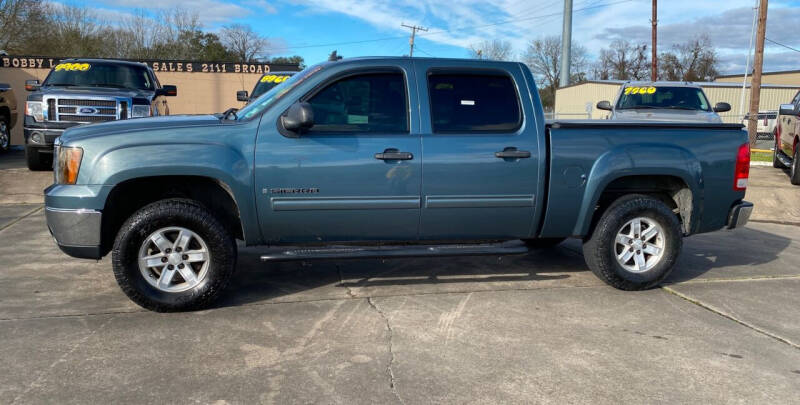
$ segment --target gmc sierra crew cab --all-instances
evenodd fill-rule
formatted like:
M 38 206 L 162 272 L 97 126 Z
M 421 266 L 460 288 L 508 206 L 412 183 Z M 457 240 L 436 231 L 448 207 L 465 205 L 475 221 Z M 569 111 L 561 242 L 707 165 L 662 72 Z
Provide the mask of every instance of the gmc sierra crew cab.
M 53 145 L 55 140 L 65 129 L 79 125 L 162 115 L 169 115 L 169 108 L 165 97 L 178 95 L 175 86 L 161 85 L 150 67 L 142 63 L 126 61 L 101 59 L 65 59 L 51 70 L 43 83 L 33 80 L 26 81 L 26 90 L 31 92 L 27 97 L 24 126 L 25 154 L 29 170 L 48 170 L 52 168 Z
M 753 206 L 744 199 L 749 171 L 749 150 L 746 134 L 738 124 L 595 121 L 546 123 L 533 76 L 523 63 L 473 60 L 408 58 L 355 58 L 314 65 L 284 81 L 242 109 L 214 115 L 158 117 L 77 127 L 66 130 L 56 143 L 55 183 L 45 190 L 47 224 L 61 250 L 74 257 L 98 259 L 111 252 L 114 274 L 122 290 L 139 306 L 160 312 L 208 307 L 227 285 L 237 264 L 237 239 L 248 245 L 264 245 L 262 261 L 388 257 L 523 254 L 532 248 L 554 245 L 569 237 L 581 238 L 587 266 L 606 283 L 623 290 L 643 290 L 659 284 L 674 266 L 685 236 L 745 225 Z

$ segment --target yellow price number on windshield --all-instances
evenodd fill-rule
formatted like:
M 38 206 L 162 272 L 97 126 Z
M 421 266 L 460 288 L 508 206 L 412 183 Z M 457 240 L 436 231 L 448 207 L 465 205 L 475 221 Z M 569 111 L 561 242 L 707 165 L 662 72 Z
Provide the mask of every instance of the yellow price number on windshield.
M 261 78 L 260 82 L 265 83 L 280 83 L 286 80 L 291 76 L 287 75 L 266 75 Z
M 648 87 L 626 87 L 624 91 L 625 96 L 626 95 L 637 94 L 653 94 L 657 91 L 655 87 L 650 86 Z
M 87 71 L 90 69 L 91 65 L 87 63 L 62 63 L 55 66 L 54 71 Z

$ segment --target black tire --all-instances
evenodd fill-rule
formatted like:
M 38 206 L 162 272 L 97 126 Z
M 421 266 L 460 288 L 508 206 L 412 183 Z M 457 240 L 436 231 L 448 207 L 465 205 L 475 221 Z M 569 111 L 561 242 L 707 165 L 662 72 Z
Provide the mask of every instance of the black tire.
M 535 239 L 524 239 L 523 241 L 529 249 L 541 249 L 553 247 L 558 245 L 566 240 L 568 238 L 537 238 Z
M 775 139 L 775 144 L 773 153 L 773 157 L 772 164 L 774 168 L 778 168 L 781 169 L 785 168 L 785 167 L 782 162 L 778 159 L 778 155 L 780 152 L 780 141 L 776 131 L 773 134 L 773 135 Z
M 608 284 L 618 289 L 631 291 L 648 289 L 656 286 L 668 276 L 674 266 L 682 246 L 682 235 L 680 222 L 674 212 L 663 202 L 650 196 L 633 194 L 621 197 L 611 204 L 598 221 L 590 237 L 584 242 L 583 249 L 585 261 L 594 274 Z M 616 236 L 628 222 L 639 216 L 657 223 L 663 229 L 664 250 L 660 260 L 649 270 L 641 272 L 633 272 L 626 269 L 616 260 Z
M 202 309 L 210 306 L 227 286 L 235 270 L 237 258 L 237 250 L 234 238 L 222 223 L 208 210 L 197 202 L 184 199 L 170 199 L 159 201 L 146 206 L 133 214 L 122 226 L 116 237 L 112 252 L 112 260 L 114 275 L 122 291 L 133 301 L 144 308 L 159 312 L 170 312 Z M 202 238 L 207 246 L 210 257 L 206 276 L 194 287 L 182 292 L 169 292 L 156 288 L 147 281 L 139 268 L 138 260 L 140 248 L 148 236 L 165 227 L 182 227 L 190 230 Z
M 25 147 L 25 154 L 27 166 L 31 171 L 39 171 L 52 170 L 52 158 L 48 156 L 45 156 L 41 153 L 35 148 L 29 147 Z
M 800 185 L 800 145 L 796 145 L 793 158 L 790 173 L 790 180 L 791 184 L 796 185 Z
M 0 153 L 6 152 L 10 147 L 11 131 L 8 117 L 3 116 L 5 115 L 0 115 Z

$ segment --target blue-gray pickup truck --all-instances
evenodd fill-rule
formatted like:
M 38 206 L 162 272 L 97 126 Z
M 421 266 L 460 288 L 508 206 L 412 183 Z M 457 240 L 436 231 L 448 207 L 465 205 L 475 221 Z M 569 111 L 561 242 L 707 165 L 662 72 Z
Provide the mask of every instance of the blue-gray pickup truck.
M 623 290 L 644 290 L 660 283 L 675 265 L 684 236 L 745 225 L 753 206 L 744 199 L 749 171 L 749 146 L 742 125 L 603 121 L 546 121 L 532 74 L 522 63 L 420 58 L 360 58 L 315 64 L 290 78 L 241 109 L 214 115 L 157 117 L 68 128 L 56 143 L 55 183 L 45 190 L 47 224 L 61 250 L 74 257 L 99 259 L 111 252 L 114 275 L 123 291 L 140 306 L 157 311 L 177 311 L 207 307 L 219 296 L 233 275 L 237 259 L 237 243 L 264 246 L 263 261 L 390 257 L 522 254 L 534 248 L 554 245 L 569 237 L 581 238 L 587 266 L 606 283 Z

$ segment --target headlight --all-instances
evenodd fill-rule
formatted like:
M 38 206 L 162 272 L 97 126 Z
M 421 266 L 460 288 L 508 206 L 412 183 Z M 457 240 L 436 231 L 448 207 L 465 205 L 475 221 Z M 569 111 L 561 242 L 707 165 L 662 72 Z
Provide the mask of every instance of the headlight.
M 35 121 L 44 121 L 43 106 L 42 102 L 36 101 L 26 101 L 26 115 L 32 116 Z
M 83 153 L 82 148 L 76 147 L 58 147 L 57 167 L 55 168 L 56 184 L 75 184 L 77 180 Z
M 132 104 L 132 110 L 131 117 L 134 118 L 143 117 L 147 117 L 151 116 L 151 114 L 150 105 L 138 105 L 134 104 L 133 106 Z

